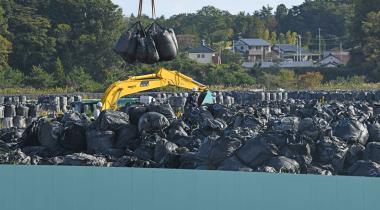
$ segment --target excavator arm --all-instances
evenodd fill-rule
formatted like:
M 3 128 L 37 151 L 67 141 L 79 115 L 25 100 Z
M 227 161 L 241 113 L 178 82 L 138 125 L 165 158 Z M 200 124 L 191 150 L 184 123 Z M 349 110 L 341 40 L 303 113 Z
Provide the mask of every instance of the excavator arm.
M 101 110 L 113 109 L 113 110 L 117 109 L 117 102 L 121 97 L 132 94 L 145 91 L 168 86 L 174 86 L 187 89 L 191 89 L 195 88 L 202 92 L 206 90 L 206 86 L 181 73 L 177 71 L 172 71 L 162 68 L 156 73 L 147 75 L 130 77 L 128 80 L 116 82 L 109 87 L 105 93 L 102 99 L 103 106 Z

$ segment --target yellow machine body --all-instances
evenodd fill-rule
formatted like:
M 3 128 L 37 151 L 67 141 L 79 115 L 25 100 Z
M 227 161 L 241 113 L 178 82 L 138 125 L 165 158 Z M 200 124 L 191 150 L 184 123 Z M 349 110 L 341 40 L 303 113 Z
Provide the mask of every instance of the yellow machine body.
M 139 76 L 134 76 L 129 78 L 128 80 L 115 82 L 107 89 L 101 101 L 103 105 L 102 110 L 106 110 L 110 109 L 117 110 L 117 102 L 120 98 L 128 95 L 150 90 L 163 87 L 170 86 L 174 86 L 186 89 L 192 89 L 196 88 L 200 92 L 206 91 L 206 86 L 181 73 L 177 71 L 173 71 L 162 68 L 157 72 L 158 73 Z

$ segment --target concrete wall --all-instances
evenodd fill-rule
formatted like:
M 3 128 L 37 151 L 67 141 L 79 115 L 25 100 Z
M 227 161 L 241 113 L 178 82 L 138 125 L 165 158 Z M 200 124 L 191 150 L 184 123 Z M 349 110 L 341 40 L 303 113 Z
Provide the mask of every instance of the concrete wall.
M 344 177 L 328 177 L 307 175 L 268 174 L 260 173 L 182 170 L 141 169 L 121 168 L 104 168 L 49 166 L 0 166 L 0 209 L 9 210 L 42 210 L 82 210 L 86 209 L 97 210 L 145 210 L 152 209 L 156 210 L 167 209 L 194 210 L 229 210 L 233 209 L 244 210 L 260 209 L 271 210 L 373 210 L 379 209 L 378 195 L 380 188 L 380 178 Z

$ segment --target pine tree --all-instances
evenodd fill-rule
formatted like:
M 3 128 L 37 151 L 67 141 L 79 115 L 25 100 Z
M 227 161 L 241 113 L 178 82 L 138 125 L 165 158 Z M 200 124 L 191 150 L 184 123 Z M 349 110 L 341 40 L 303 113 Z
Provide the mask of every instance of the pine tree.
M 60 58 L 57 58 L 55 62 L 54 67 L 53 75 L 56 79 L 57 80 L 57 84 L 55 84 L 59 87 L 63 87 L 67 86 L 66 76 L 65 73 L 64 68 L 62 62 Z

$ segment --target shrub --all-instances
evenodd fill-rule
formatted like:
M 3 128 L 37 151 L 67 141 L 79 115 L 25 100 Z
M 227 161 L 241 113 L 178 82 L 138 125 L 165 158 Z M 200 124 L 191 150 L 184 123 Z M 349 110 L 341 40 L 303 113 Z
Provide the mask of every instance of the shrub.
M 34 66 L 33 65 L 31 74 L 28 78 L 27 76 L 27 84 L 35 88 L 43 89 L 48 88 L 54 87 L 56 83 L 54 77 L 45 71 L 39 66 Z
M 315 88 L 321 85 L 321 84 L 323 80 L 323 76 L 321 73 L 317 72 L 308 72 L 299 76 L 298 85 L 299 88 Z
M 72 72 L 70 72 L 68 76 L 69 78 L 69 83 L 71 87 L 78 91 L 87 92 L 91 92 L 96 91 L 101 89 L 101 85 L 93 80 L 93 79 L 90 74 L 89 74 L 85 71 L 83 67 L 75 67 Z
M 25 76 L 22 72 L 16 69 L 13 69 L 9 67 L 5 67 L 4 69 L 0 70 L 0 79 L 1 83 L 0 84 L 0 88 L 14 88 L 18 87 L 23 86 L 24 82 Z

